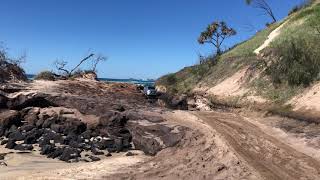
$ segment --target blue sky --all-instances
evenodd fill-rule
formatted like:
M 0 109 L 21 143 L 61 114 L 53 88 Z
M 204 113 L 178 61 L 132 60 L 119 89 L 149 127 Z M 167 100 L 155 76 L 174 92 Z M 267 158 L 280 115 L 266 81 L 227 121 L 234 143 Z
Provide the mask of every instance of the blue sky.
M 261 15 L 261 12 L 245 5 L 244 0 L 122 0 L 2 0 L 0 8 L 1 23 L 0 28 L 0 39 L 9 49 L 9 53 L 14 56 L 26 52 L 28 56 L 27 62 L 23 66 L 28 73 L 37 73 L 41 71 L 54 69 L 53 62 L 57 59 L 65 59 L 71 67 L 87 54 L 89 50 L 106 55 L 109 60 L 99 66 L 99 77 L 122 78 L 157 78 L 162 75 L 179 70 L 184 67 L 195 64 L 199 53 L 206 55 L 213 51 L 213 47 L 198 45 L 197 39 L 201 31 L 211 22 L 215 20 L 224 20 L 239 33 L 225 42 L 225 47 L 244 40 L 251 36 L 256 31 L 264 27 L 269 18 Z M 284 18 L 292 7 L 303 0 L 269 0 L 278 19 Z

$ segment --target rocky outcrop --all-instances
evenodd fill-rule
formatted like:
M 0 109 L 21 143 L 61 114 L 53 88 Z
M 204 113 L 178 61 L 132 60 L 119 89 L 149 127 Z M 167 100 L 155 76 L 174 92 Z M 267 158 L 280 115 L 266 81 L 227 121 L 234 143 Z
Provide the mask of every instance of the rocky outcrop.
M 12 98 L 8 98 L 7 101 L 7 107 L 10 109 L 19 110 L 23 109 L 27 107 L 47 107 L 54 106 L 56 105 L 49 100 L 48 99 L 49 96 L 47 94 L 39 93 L 29 93 L 27 94 L 19 94 Z
M 6 137 L 1 143 L 6 146 L 6 148 L 24 151 L 28 151 L 33 150 L 33 145 L 38 144 L 41 149 L 41 154 L 51 158 L 58 158 L 63 161 L 70 162 L 76 162 L 82 160 L 81 152 L 87 152 L 96 155 L 103 155 L 112 152 L 119 152 L 131 148 L 131 142 L 132 138 L 129 132 L 120 121 L 121 119 L 111 116 L 109 122 L 106 126 L 102 126 L 100 123 L 95 127 L 88 128 L 87 124 L 77 117 L 74 113 L 67 109 L 63 108 L 58 108 L 52 107 L 46 108 L 28 107 L 20 111 L 8 110 L 0 113 L 0 135 Z M 97 158 L 93 158 L 94 160 L 98 160 Z
M 18 111 L 10 110 L 2 110 L 4 111 L 0 112 L 0 127 L 4 128 L 8 128 L 12 126 L 13 125 L 17 126 L 18 125 L 21 123 L 20 114 Z
M 30 93 L 18 93 L 10 98 L 4 97 L 5 106 L 10 110 L 3 110 L 0 114 L 0 136 L 4 137 L 1 143 L 8 148 L 23 151 L 31 151 L 36 144 L 40 147 L 41 154 L 51 158 L 56 158 L 66 162 L 89 161 L 96 161 L 100 159 L 98 156 L 108 155 L 115 152 L 126 151 L 132 149 L 138 149 L 143 151 L 149 155 L 153 155 L 165 148 L 176 145 L 184 135 L 183 130 L 176 127 L 171 127 L 165 124 L 165 120 L 156 116 L 144 115 L 133 109 L 126 104 L 126 107 L 116 102 L 103 101 L 103 97 L 93 97 L 89 95 L 85 97 L 77 96 L 36 93 L 32 92 Z M 144 100 L 143 95 L 140 100 Z M 87 154 L 84 158 L 83 153 Z
M 1 94 L 0 95 L 0 109 L 5 108 L 7 107 L 7 103 L 8 99 L 7 97 Z
M 172 95 L 165 93 L 163 93 L 159 96 L 158 103 L 160 106 L 164 106 L 173 109 L 184 110 L 188 110 L 188 99 L 187 95 Z

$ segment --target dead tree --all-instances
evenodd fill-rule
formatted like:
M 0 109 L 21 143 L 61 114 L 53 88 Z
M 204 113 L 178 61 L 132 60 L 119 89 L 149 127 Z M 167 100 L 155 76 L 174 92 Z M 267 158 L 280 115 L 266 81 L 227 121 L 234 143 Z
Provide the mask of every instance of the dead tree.
M 62 60 L 57 60 L 54 62 L 55 68 L 59 71 L 65 72 L 63 73 L 67 76 L 71 75 L 70 74 L 70 71 L 66 69 L 67 62 Z
M 64 73 L 60 76 L 70 77 L 78 70 L 81 65 L 87 61 L 91 60 L 92 62 L 92 69 L 89 71 L 96 72 L 97 65 L 101 62 L 107 60 L 107 58 L 100 54 L 95 57 L 95 54 L 91 53 L 91 54 L 87 56 L 81 60 L 80 61 L 75 67 L 70 70 L 66 67 L 68 63 L 68 62 L 61 60 L 57 60 L 54 62 L 55 68 L 59 71 Z
M 76 70 L 80 67 L 81 64 L 88 60 L 92 57 L 94 56 L 94 54 L 90 54 L 90 55 L 81 60 L 78 65 L 77 65 L 70 71 L 70 75 Z
M 247 4 L 252 6 L 253 7 L 261 10 L 265 14 L 272 18 L 273 22 L 272 23 L 278 22 L 277 21 L 277 19 L 276 19 L 272 9 L 270 5 L 268 4 L 266 0 L 246 0 L 246 2 Z
M 103 62 L 107 60 L 107 57 L 104 56 L 100 54 L 98 55 L 94 58 L 92 62 L 93 62 L 92 67 L 92 71 L 95 72 L 97 71 L 97 65 L 101 62 Z

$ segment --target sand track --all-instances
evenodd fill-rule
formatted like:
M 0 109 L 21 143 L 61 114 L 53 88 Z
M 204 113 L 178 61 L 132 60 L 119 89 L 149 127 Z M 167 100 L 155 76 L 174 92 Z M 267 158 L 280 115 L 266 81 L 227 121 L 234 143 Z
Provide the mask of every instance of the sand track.
M 274 180 L 281 179 L 302 179 L 307 180 L 320 179 L 320 162 L 318 157 L 314 156 L 308 155 L 308 146 L 298 141 L 295 147 L 289 143 L 289 139 L 282 138 L 273 130 L 282 131 L 279 128 L 268 125 L 261 125 L 260 123 L 269 119 L 266 118 L 261 121 L 256 118 L 249 116 L 245 117 L 236 113 L 230 113 L 213 111 L 207 112 L 173 111 L 167 111 L 162 113 L 169 123 L 173 125 L 177 124 L 188 127 L 192 130 L 187 131 L 185 136 L 177 146 L 165 149 L 160 152 L 154 157 L 136 156 L 128 158 L 123 157 L 103 161 L 89 164 L 79 164 L 54 170 L 34 171 L 30 171 L 26 169 L 23 173 L 11 174 L 10 179 L 25 179 L 26 177 L 36 179 L 129 179 L 220 179 L 227 179 L 231 180 L 246 179 L 270 179 Z M 316 148 L 317 154 L 319 154 L 320 150 Z
M 249 166 L 253 167 L 257 173 L 261 175 L 265 179 L 320 179 L 320 162 L 317 160 L 303 153 L 296 150 L 284 142 L 279 141 L 277 138 L 266 134 L 256 125 L 234 114 L 211 112 L 200 112 L 195 114 L 224 137 L 227 143 L 234 151 L 237 155 L 249 164 Z
M 106 176 L 106 178 L 125 179 L 229 179 L 268 179 L 277 180 L 288 179 L 292 180 L 299 179 L 320 179 L 320 163 L 319 159 L 308 155 L 308 146 L 298 141 L 295 145 L 301 147 L 297 150 L 287 139 L 283 139 L 276 133 L 272 134 L 273 130 L 281 131 L 283 130 L 270 126 L 263 126 L 257 121 L 251 117 L 244 117 L 236 113 L 214 112 L 198 112 L 176 111 L 165 114 L 168 120 L 175 123 L 192 128 L 193 131 L 189 132 L 179 146 L 172 148 L 165 149 L 149 161 L 128 168 L 126 172 L 119 173 L 115 176 Z

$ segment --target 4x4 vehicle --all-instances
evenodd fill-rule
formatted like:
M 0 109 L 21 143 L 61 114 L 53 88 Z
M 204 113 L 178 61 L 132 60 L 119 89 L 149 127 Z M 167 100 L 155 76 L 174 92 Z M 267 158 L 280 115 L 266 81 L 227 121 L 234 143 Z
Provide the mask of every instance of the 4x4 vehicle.
M 145 86 L 143 91 L 146 96 L 156 96 L 157 95 L 157 91 L 156 91 L 155 87 L 151 86 Z

